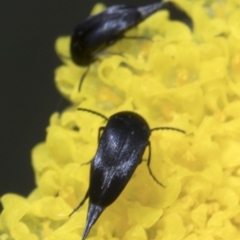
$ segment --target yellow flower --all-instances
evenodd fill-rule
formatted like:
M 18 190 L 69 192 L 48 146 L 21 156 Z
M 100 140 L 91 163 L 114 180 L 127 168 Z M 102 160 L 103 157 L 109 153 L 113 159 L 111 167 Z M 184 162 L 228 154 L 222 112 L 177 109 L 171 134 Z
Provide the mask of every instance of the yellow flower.
M 167 21 L 167 12 L 158 12 L 126 34 L 137 36 L 150 35 L 153 41 L 133 40 L 124 39 L 111 46 L 110 51 L 123 53 L 124 57 L 115 55 L 101 56 L 101 62 L 93 63 L 80 91 L 78 91 L 79 80 L 86 69 L 75 65 L 70 59 L 63 59 L 64 64 L 56 70 L 56 83 L 60 92 L 74 104 L 61 114 L 55 113 L 51 116 L 45 142 L 38 145 L 32 150 L 32 160 L 36 178 L 36 188 L 27 199 L 13 194 L 6 194 L 1 199 L 4 208 L 0 217 L 0 239 L 14 239 L 79 240 L 85 227 L 87 208 L 87 202 L 69 218 L 68 216 L 84 197 L 89 183 L 89 165 L 80 165 L 93 159 L 97 146 L 98 127 L 106 125 L 101 119 L 94 115 L 76 110 L 77 106 L 91 109 L 108 116 L 123 110 L 136 111 L 147 120 L 151 128 L 159 126 L 169 126 L 186 130 L 187 136 L 171 131 L 153 132 L 150 139 L 152 147 L 151 167 L 155 175 L 167 188 L 162 188 L 153 181 L 144 162 L 140 164 L 132 178 L 118 199 L 106 209 L 90 231 L 89 239 L 134 240 L 134 239 L 188 240 L 240 239 L 240 56 L 240 12 L 238 0 L 206 1 L 192 1 L 178 0 L 178 4 L 188 12 L 194 21 L 193 33 L 183 23 Z M 57 40 L 56 49 L 63 56 L 69 56 L 69 37 L 62 37 Z M 97 5 L 93 12 L 98 12 L 103 9 L 103 5 Z M 148 156 L 146 152 L 144 159 Z

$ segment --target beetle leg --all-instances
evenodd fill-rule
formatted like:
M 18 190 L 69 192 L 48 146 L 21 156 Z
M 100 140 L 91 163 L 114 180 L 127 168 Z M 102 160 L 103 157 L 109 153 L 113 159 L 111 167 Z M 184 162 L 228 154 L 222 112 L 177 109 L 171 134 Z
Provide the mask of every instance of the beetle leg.
M 77 207 L 75 208 L 74 209 L 69 215 L 69 217 L 75 212 L 84 204 L 86 200 L 89 196 L 89 190 L 87 190 L 85 197 L 83 199 Z
M 104 127 L 100 127 L 98 133 L 98 144 L 99 146 L 101 136 L 101 132 L 106 128 Z
M 98 146 L 100 142 L 101 133 L 104 129 L 106 127 L 100 127 L 98 133 Z M 81 164 L 81 166 L 84 165 L 86 165 L 92 162 L 94 160 L 91 160 L 87 162 Z
M 88 65 L 86 70 L 83 74 L 80 80 L 78 89 L 79 93 L 82 87 L 83 81 L 89 71 L 90 67 L 90 65 Z
M 82 163 L 81 166 L 84 165 L 90 164 L 93 160 L 90 160 L 90 161 Z
M 118 35 L 114 37 L 113 37 L 107 41 L 107 45 L 111 46 L 112 45 L 114 44 L 123 37 L 123 34 L 120 34 Z
M 147 166 L 150 174 L 155 182 L 156 182 L 160 185 L 165 188 L 165 187 L 162 183 L 158 181 L 156 177 L 154 175 L 150 167 L 151 157 L 151 144 L 152 143 L 148 142 L 148 146 L 147 144 L 149 151 L 149 153 L 147 162 Z

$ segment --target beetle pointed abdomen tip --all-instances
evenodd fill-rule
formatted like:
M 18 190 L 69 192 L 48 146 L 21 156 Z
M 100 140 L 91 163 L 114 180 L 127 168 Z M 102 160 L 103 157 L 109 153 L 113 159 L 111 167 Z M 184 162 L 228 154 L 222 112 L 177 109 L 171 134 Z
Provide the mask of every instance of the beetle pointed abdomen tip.
M 163 3 L 161 2 L 157 2 L 159 3 L 155 3 L 143 6 L 138 8 L 138 10 L 141 14 L 143 19 L 145 19 L 149 16 L 153 14 L 155 12 L 159 10 L 163 7 Z
M 90 202 L 89 203 L 87 218 L 87 221 L 82 238 L 82 240 L 85 240 L 88 234 L 91 229 L 91 228 L 96 221 L 99 217 L 105 208 L 106 207 L 104 207 L 94 204 Z

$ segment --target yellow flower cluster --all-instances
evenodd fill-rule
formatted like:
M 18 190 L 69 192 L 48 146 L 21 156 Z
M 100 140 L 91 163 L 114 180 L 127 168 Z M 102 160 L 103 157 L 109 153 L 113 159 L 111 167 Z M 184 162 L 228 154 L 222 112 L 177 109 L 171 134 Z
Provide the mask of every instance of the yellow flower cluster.
M 178 4 L 189 13 L 194 22 L 194 29 L 192 33 L 187 26 L 179 22 L 168 21 L 168 12 L 158 12 L 126 34 L 134 36 L 147 36 L 153 41 L 124 39 L 109 48 L 109 52 L 120 52 L 124 56 L 108 55 L 101 57 L 101 62 L 92 63 L 90 70 L 83 83 L 82 90 L 78 91 L 79 81 L 85 69 L 77 66 L 68 58 L 63 59 L 64 65 L 56 69 L 56 83 L 59 91 L 74 104 L 60 114 L 54 113 L 51 117 L 45 142 L 38 145 L 33 149 L 32 156 L 37 186 L 27 199 L 10 193 L 0 198 L 4 208 L 0 217 L 0 239 L 33 240 L 43 239 L 50 240 L 80 240 L 86 221 L 87 203 L 69 218 L 72 209 L 77 206 L 84 196 L 89 184 L 89 165 L 80 165 L 93 159 L 97 146 L 98 127 L 106 125 L 98 116 L 76 110 L 77 106 L 88 108 L 109 116 L 124 109 L 137 112 L 146 119 L 150 127 L 169 126 L 186 130 L 186 135 L 171 131 L 163 131 L 153 132 L 150 139 L 152 148 L 151 168 L 156 176 L 167 188 L 162 188 L 153 181 L 144 162 L 140 164 L 124 191 L 116 201 L 106 209 L 91 230 L 88 239 L 95 240 L 107 239 L 112 240 L 216 240 L 220 239 L 233 240 L 240 239 L 240 76 L 240 0 L 200 0 L 192 1 L 178 0 Z M 61 56 L 69 56 L 69 45 L 70 37 L 62 37 L 57 40 L 56 47 Z M 103 10 L 103 5 L 96 5 L 94 13 Z M 143 159 L 147 159 L 146 152 Z

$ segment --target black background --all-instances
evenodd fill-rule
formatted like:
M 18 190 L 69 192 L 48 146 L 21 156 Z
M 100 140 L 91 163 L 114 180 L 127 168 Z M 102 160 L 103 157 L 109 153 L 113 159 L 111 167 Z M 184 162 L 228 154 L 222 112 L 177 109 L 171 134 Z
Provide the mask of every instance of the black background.
M 57 91 L 54 84 L 54 71 L 56 67 L 60 65 L 60 61 L 57 57 L 54 51 L 54 44 L 57 37 L 63 35 L 70 35 L 74 27 L 88 16 L 92 8 L 96 2 L 92 0 L 85 1 L 77 0 L 60 0 L 40 1 L 29 0 L 19 1 L 8 0 L 6 1 L 0 1 L 0 97 L 1 114 L 0 133 L 0 196 L 5 193 L 14 192 L 25 196 L 31 192 L 35 185 L 30 156 L 32 147 L 45 139 L 45 130 L 48 124 L 49 118 L 54 111 L 63 109 L 68 103 L 63 101 L 60 108 L 58 105 L 61 97 Z M 147 0 L 121 0 L 121 2 L 114 0 L 103 1 L 107 6 L 124 3 L 136 5 L 143 5 L 152 3 Z

